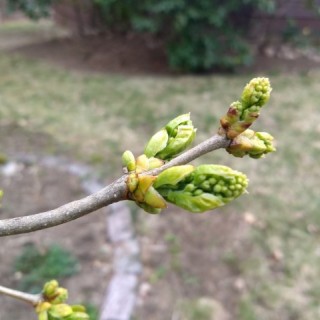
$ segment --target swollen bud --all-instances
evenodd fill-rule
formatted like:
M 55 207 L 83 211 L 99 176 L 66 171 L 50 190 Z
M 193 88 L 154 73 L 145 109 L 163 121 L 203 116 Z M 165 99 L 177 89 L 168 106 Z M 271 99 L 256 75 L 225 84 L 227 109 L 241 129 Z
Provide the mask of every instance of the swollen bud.
M 267 103 L 270 98 L 270 94 L 272 90 L 270 83 L 268 78 L 259 77 L 251 80 L 245 87 L 242 94 L 241 99 L 242 104 L 245 109 L 250 107 L 254 105 L 262 107 L 263 105 Z
M 45 283 L 43 290 L 43 296 L 48 300 L 53 297 L 56 296 L 56 290 L 57 290 L 59 285 L 57 281 L 56 280 L 52 280 L 50 281 Z
M 140 173 L 149 170 L 149 161 L 148 157 L 144 154 L 137 157 L 136 162 L 136 173 Z
M 69 316 L 72 315 L 73 311 L 71 307 L 69 305 L 65 304 L 59 304 L 55 305 L 52 305 L 50 309 L 48 310 L 49 318 L 51 320 L 60 320 L 65 319 Z
M 129 172 L 132 171 L 134 171 L 136 168 L 136 163 L 135 158 L 132 152 L 128 150 L 124 152 L 122 156 L 122 160 L 123 166 L 127 168 Z
M 195 170 L 194 166 L 190 165 L 180 165 L 182 166 L 177 166 L 169 168 L 165 170 L 157 176 L 157 178 L 154 184 L 155 189 L 162 187 L 166 185 L 170 185 L 172 186 L 176 185 L 187 176 L 192 172 Z
M 66 301 L 68 297 L 68 290 L 64 288 L 60 287 L 57 290 L 56 288 L 55 294 L 56 294 L 54 298 L 49 301 L 53 304 L 60 304 Z
M 148 158 L 155 157 L 164 160 L 168 160 L 172 158 L 183 151 L 191 144 L 195 137 L 196 129 L 194 128 L 190 119 L 190 114 L 183 114 L 170 121 L 166 126 L 151 137 L 145 148 L 144 153 Z
M 48 301 L 45 301 L 38 303 L 35 310 L 36 310 L 37 313 L 43 313 L 43 312 L 48 310 L 51 306 L 51 303 L 47 302 Z
M 269 133 L 263 132 L 256 132 L 252 130 L 248 129 L 234 139 L 232 141 L 228 148 L 226 148 L 227 152 L 237 157 L 242 157 L 246 155 L 256 159 L 263 157 L 268 153 L 276 151 L 275 147 L 273 145 L 273 137 Z
M 64 320 L 90 320 L 90 318 L 88 314 L 84 312 L 75 312 L 73 313 Z
M 228 203 L 244 193 L 248 183 L 248 181 L 245 175 L 239 172 L 224 166 L 216 165 L 201 165 L 180 179 L 172 179 L 171 184 L 165 183 L 157 185 L 156 182 L 154 186 L 157 190 L 167 201 L 187 210 L 193 212 L 202 212 L 215 209 Z M 179 166 L 165 170 L 162 174 L 171 169 L 179 170 Z
M 166 129 L 161 129 L 161 130 L 154 134 L 151 138 L 147 144 L 145 148 L 144 153 L 147 157 L 154 157 L 155 155 L 166 147 L 169 137 Z
M 272 89 L 268 78 L 254 78 L 246 85 L 242 94 L 241 101 L 237 101 L 232 103 L 225 116 L 220 119 L 221 128 L 219 130 L 219 134 L 224 135 L 229 139 L 233 139 L 250 127 L 255 120 L 259 117 L 262 106 L 268 102 Z
M 45 284 L 42 293 L 44 299 L 49 302 L 53 304 L 60 304 L 65 301 L 68 297 L 68 293 L 67 289 L 61 287 L 60 288 L 58 283 L 56 280 L 52 280 L 46 283 Z
M 48 314 L 47 311 L 43 311 L 39 313 L 38 314 L 38 320 L 49 320 Z
M 153 210 L 156 209 L 161 209 L 166 208 L 166 202 L 160 194 L 153 188 L 153 184 L 157 177 L 147 175 L 131 174 L 128 178 L 127 183 L 129 191 L 128 198 L 135 201 L 137 204 L 139 206 L 149 213 L 159 213 L 159 210 Z

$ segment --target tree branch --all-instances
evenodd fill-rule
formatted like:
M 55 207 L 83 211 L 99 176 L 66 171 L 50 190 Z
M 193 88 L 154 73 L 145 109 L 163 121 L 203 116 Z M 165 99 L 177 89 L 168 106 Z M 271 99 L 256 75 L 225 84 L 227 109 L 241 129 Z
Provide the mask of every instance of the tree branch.
M 0 285 L 0 294 L 4 294 L 11 297 L 21 300 L 25 302 L 30 303 L 34 306 L 36 306 L 41 300 L 41 294 L 31 294 L 8 288 Z
M 68 203 L 56 209 L 32 215 L 8 219 L 0 220 L 0 237 L 5 236 L 31 232 L 59 225 L 76 219 L 113 203 L 127 199 L 127 188 L 126 183 L 127 175 L 125 175 L 96 193 L 82 199 Z M 182 165 L 188 163 L 197 158 L 207 153 L 220 148 L 225 148 L 230 144 L 230 140 L 220 135 L 215 135 L 170 161 L 161 167 L 145 173 L 151 175 L 157 175 L 163 171 L 173 166 Z

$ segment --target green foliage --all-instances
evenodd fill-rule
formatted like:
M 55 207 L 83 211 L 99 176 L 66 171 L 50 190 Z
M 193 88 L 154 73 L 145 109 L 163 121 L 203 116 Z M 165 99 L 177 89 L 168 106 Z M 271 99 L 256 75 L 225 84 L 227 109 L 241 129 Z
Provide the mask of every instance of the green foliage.
M 209 320 L 213 318 L 213 314 L 214 312 L 211 307 L 212 306 L 201 303 L 201 300 L 186 300 L 180 303 L 180 310 L 183 315 L 183 319 L 190 320 Z
M 82 304 L 85 306 L 86 310 L 86 312 L 89 316 L 90 320 L 98 320 L 99 312 L 98 308 L 95 306 L 91 304 L 84 304 L 86 303 Z
M 227 69 L 249 62 L 250 56 L 245 37 L 248 33 L 250 26 L 250 16 L 255 9 L 272 11 L 274 5 L 273 1 L 233 0 L 223 1 L 213 0 L 192 1 L 182 0 L 148 0 L 136 2 L 127 0 L 123 1 L 107 0 L 95 0 L 108 26 L 115 27 L 121 30 L 134 30 L 156 34 L 166 42 L 169 63 L 173 68 L 184 71 L 201 72 L 216 67 Z
M 7 6 L 9 11 L 15 11 L 19 10 L 23 12 L 29 17 L 36 20 L 50 15 L 50 10 L 52 3 L 53 5 L 54 0 L 27 0 L 29 1 L 21 0 L 7 0 Z
M 21 290 L 31 292 L 37 293 L 41 291 L 43 283 L 54 278 L 59 279 L 70 276 L 78 272 L 78 260 L 69 252 L 56 245 L 51 246 L 43 253 L 32 244 L 28 244 L 24 248 L 21 254 L 16 258 L 14 266 L 15 270 L 22 273 L 23 276 L 19 284 Z

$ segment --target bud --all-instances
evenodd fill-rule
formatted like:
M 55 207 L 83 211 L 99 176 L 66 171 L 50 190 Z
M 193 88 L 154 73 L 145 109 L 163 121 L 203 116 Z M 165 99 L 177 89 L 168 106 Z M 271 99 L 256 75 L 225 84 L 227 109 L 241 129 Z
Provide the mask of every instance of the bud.
M 163 160 L 168 160 L 175 156 L 187 148 L 191 144 L 194 139 L 196 131 L 194 128 L 190 119 L 190 114 L 183 114 L 170 121 L 165 127 L 159 131 L 150 139 L 145 148 L 144 153 L 148 158 L 153 157 L 159 158 Z
M 159 214 L 162 210 L 159 208 L 155 208 L 145 203 L 141 203 L 137 202 L 135 203 L 146 212 L 152 214 Z
M 239 172 L 224 166 L 216 165 L 202 165 L 181 178 L 171 180 L 172 184 L 167 183 L 167 184 L 161 182 L 163 178 L 159 176 L 161 179 L 159 184 L 155 183 L 155 187 L 160 194 L 168 201 L 180 207 L 192 212 L 202 212 L 214 209 L 218 207 L 222 206 L 240 196 L 246 189 L 248 182 L 246 176 Z M 167 170 L 176 168 L 177 169 L 180 167 L 174 167 Z
M 136 163 L 135 158 L 132 152 L 128 150 L 124 152 L 122 156 L 122 160 L 123 166 L 127 168 L 129 172 L 132 171 L 134 171 L 136 168 Z
M 61 304 L 61 303 L 66 301 L 68 297 L 68 290 L 64 288 L 60 287 L 56 289 L 54 298 L 49 301 L 53 304 Z
M 153 135 L 147 144 L 145 148 L 144 153 L 147 157 L 154 157 L 155 155 L 166 147 L 169 137 L 166 129 L 162 129 Z
M 232 142 L 228 148 L 226 148 L 227 152 L 237 157 L 242 157 L 248 154 L 252 158 L 260 158 L 265 156 L 265 154 L 276 151 L 275 147 L 273 145 L 273 137 L 269 133 L 263 132 L 256 132 L 252 130 L 248 129 L 236 137 Z
M 69 316 L 66 318 L 64 319 L 67 320 L 90 320 L 90 318 L 88 314 L 84 312 L 75 312 L 73 313 Z
M 170 137 L 167 146 L 160 152 L 156 155 L 161 159 L 170 159 L 183 151 L 191 144 L 195 137 L 196 130 L 194 129 L 192 125 L 179 125 L 178 129 L 177 127 L 177 132 L 174 136 Z
M 137 157 L 136 162 L 136 173 L 141 173 L 145 171 L 149 170 L 149 161 L 148 157 L 144 154 Z
M 36 310 L 37 313 L 40 313 L 46 311 L 51 307 L 51 303 L 47 302 L 48 301 L 44 301 L 39 303 L 38 303 L 35 310 Z
M 152 157 L 150 158 L 149 159 L 149 170 L 161 167 L 164 163 L 164 161 L 160 159 Z
M 158 211 L 154 212 L 151 208 L 161 209 L 166 207 L 166 203 L 162 196 L 152 187 L 153 183 L 158 178 L 154 176 L 142 175 L 134 175 L 134 177 L 130 177 L 133 175 L 129 175 L 127 183 L 128 187 L 131 192 L 129 193 L 128 197 L 136 202 L 137 204 L 148 212 L 154 213 L 158 213 Z M 132 187 L 133 183 L 135 188 Z M 139 205 L 143 203 L 145 205 Z
M 49 320 L 47 311 L 43 311 L 39 313 L 38 314 L 38 320 Z
M 127 181 L 126 183 L 130 192 L 133 193 L 137 188 L 139 183 L 138 176 L 137 174 L 133 173 L 132 173 L 128 175 Z
M 52 280 L 50 281 L 45 283 L 43 290 L 43 296 L 48 300 L 56 295 L 56 290 L 57 290 L 59 285 L 57 281 L 56 280 Z
M 254 121 L 258 118 L 260 114 L 260 110 L 263 105 L 267 103 L 270 97 L 271 89 L 270 83 L 268 78 L 254 78 L 246 85 L 242 94 L 241 101 L 237 101 L 232 103 L 226 115 L 220 119 L 221 128 L 218 133 L 226 135 L 229 139 L 233 139 L 250 127 Z
M 66 318 L 71 315 L 72 315 L 73 311 L 71 307 L 69 305 L 65 304 L 55 304 L 57 305 L 52 305 L 50 309 L 48 310 L 49 318 L 51 320 L 61 320 Z
M 272 90 L 270 83 L 268 78 L 259 77 L 251 80 L 245 87 L 242 94 L 241 99 L 242 104 L 244 108 L 245 109 L 249 108 L 254 105 L 257 106 L 261 107 L 268 102 L 270 98 L 270 94 Z
M 162 187 L 166 185 L 170 185 L 172 186 L 176 185 L 187 176 L 195 169 L 194 166 L 190 165 L 180 165 L 182 166 L 177 166 L 169 168 L 165 170 L 157 176 L 157 178 L 154 184 L 155 189 Z
M 74 313 L 75 312 L 86 312 L 86 310 L 85 306 L 81 305 L 71 305 L 71 307 Z
M 144 198 L 144 203 L 151 206 L 155 208 L 162 209 L 167 207 L 166 202 L 160 194 L 151 186 L 150 186 L 147 191 Z

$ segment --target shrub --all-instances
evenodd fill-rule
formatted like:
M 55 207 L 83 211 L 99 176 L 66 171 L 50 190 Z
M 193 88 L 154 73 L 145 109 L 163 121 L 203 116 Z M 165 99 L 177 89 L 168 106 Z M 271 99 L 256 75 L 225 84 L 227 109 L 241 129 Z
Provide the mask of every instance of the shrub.
M 32 244 L 28 244 L 24 248 L 21 254 L 15 259 L 15 270 L 22 273 L 22 278 L 20 284 L 20 289 L 30 292 L 37 292 L 41 291 L 44 282 L 48 281 L 54 278 L 59 279 L 73 275 L 79 270 L 77 259 L 69 252 L 56 245 L 52 245 L 44 252 L 40 252 L 36 246 Z
M 21 0 L 7 0 L 7 6 L 10 12 L 11 11 L 15 11 L 19 10 L 23 12 L 28 16 L 33 19 L 39 19 L 43 17 L 46 17 L 50 15 L 50 11 L 51 5 L 52 5 L 54 0 L 27 0 L 29 1 Z
M 184 0 L 148 0 L 136 2 L 128 0 L 121 1 L 111 0 L 95 0 L 98 5 L 107 25 L 124 30 L 135 30 L 155 34 L 165 41 L 166 45 L 169 64 L 174 68 L 183 71 L 202 72 L 215 67 L 226 69 L 231 69 L 239 65 L 247 63 L 251 58 L 245 38 L 248 33 L 250 25 L 250 17 L 255 9 L 272 11 L 274 1 L 232 0 L 225 1 L 213 0 L 190 1 Z

